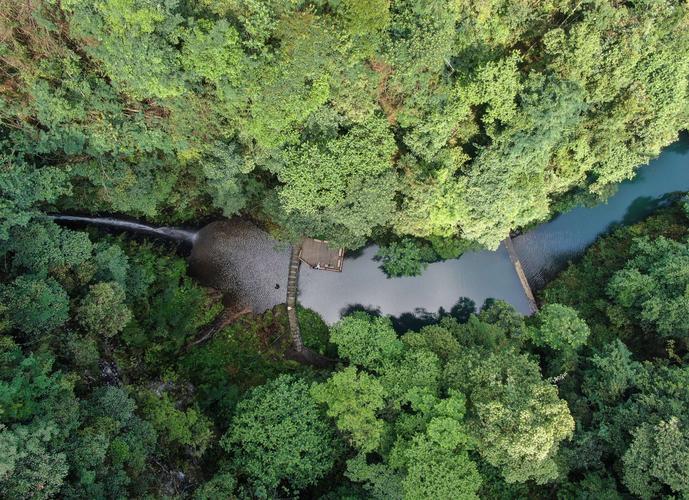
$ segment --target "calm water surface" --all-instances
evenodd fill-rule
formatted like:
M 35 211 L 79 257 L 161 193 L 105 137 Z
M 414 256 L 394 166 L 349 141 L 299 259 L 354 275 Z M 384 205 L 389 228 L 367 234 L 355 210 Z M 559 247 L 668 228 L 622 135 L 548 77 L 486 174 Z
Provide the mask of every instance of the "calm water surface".
M 378 267 L 379 263 L 373 260 L 378 247 L 370 246 L 357 255 L 345 259 L 343 273 L 316 271 L 304 265 L 300 273 L 299 299 L 302 304 L 317 311 L 330 323 L 339 320 L 342 314 L 356 308 L 375 310 L 398 319 L 398 326 L 419 326 L 419 321 L 440 310 L 466 314 L 468 302 L 480 307 L 488 297 L 505 300 L 524 314 L 529 314 L 528 303 L 506 251 L 502 246 L 496 251 L 467 252 L 461 258 L 429 265 L 423 276 L 389 279 Z M 289 250 L 250 222 L 238 219 L 214 222 L 197 231 L 148 225 L 137 221 L 100 217 L 53 215 L 54 220 L 70 224 L 96 224 L 116 230 L 122 230 L 191 243 L 190 270 L 204 285 L 216 287 L 259 312 L 284 302 Z M 576 208 L 514 239 L 514 244 L 531 285 L 537 289 L 601 235 L 617 225 L 636 222 L 653 211 L 668 192 L 689 191 L 689 137 L 685 134 L 681 140 L 664 150 L 660 157 L 641 169 L 633 180 L 621 184 L 617 193 L 606 202 L 592 208 Z
M 379 268 L 379 263 L 373 260 L 378 248 L 370 245 L 359 257 L 345 259 L 342 273 L 318 271 L 303 264 L 300 271 L 299 296 L 300 303 L 319 312 L 327 322 L 336 322 L 343 313 L 355 306 L 378 310 L 383 314 L 399 316 L 405 313 L 422 314 L 426 312 L 435 313 L 441 308 L 449 311 L 463 296 L 471 299 L 479 306 L 488 298 L 498 298 L 508 301 L 525 314 L 529 314 L 529 306 L 506 250 L 502 246 L 496 251 L 467 252 L 461 258 L 430 264 L 421 276 L 414 277 L 388 278 Z
M 305 265 L 301 267 L 299 301 L 303 305 L 319 312 L 328 323 L 338 321 L 342 314 L 354 308 L 363 307 L 396 317 L 410 313 L 420 317 L 425 313 L 435 313 L 440 309 L 449 310 L 463 297 L 470 298 L 479 308 L 488 297 L 507 301 L 524 314 L 529 314 L 528 304 L 506 251 L 502 246 L 496 251 L 468 252 L 458 259 L 431 264 L 421 277 L 389 278 L 378 268 L 379 263 L 373 260 L 378 247 L 371 246 L 355 257 L 345 259 L 343 273 L 316 271 Z M 635 178 L 620 185 L 618 192 L 604 203 L 592 208 L 576 208 L 516 238 L 514 244 L 532 286 L 537 287 L 577 256 L 601 234 L 606 232 L 616 225 L 632 223 L 641 219 L 656 208 L 661 197 L 669 192 L 689 190 L 689 138 L 683 136 L 681 140 L 666 149 L 658 158 L 639 170 Z
M 659 157 L 637 171 L 635 178 L 620 185 L 618 191 L 604 203 L 591 208 L 578 207 L 547 222 L 514 239 L 515 248 L 520 257 L 525 272 L 532 286 L 537 288 L 542 286 L 567 264 L 570 260 L 578 256 L 602 234 L 608 232 L 616 226 L 635 223 L 654 211 L 662 201 L 662 196 L 675 191 L 689 191 L 689 138 L 685 134 L 680 141 L 665 149 Z

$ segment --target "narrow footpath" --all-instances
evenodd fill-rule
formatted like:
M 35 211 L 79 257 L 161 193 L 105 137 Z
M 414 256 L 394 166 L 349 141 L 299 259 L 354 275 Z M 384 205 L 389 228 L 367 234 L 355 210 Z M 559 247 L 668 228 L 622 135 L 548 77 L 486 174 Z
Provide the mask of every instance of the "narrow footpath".
M 292 247 L 289 268 L 287 288 L 287 310 L 291 337 L 294 349 L 300 353 L 304 351 L 304 347 L 299 326 L 296 309 L 298 289 L 298 279 L 300 264 L 299 253 L 300 247 L 294 244 Z
M 306 363 L 318 368 L 331 368 L 336 364 L 337 360 L 328 358 L 304 346 L 297 315 L 298 278 L 301 260 L 299 256 L 300 252 L 300 245 L 292 246 L 289 268 L 287 290 L 287 310 L 290 334 L 292 341 L 292 349 L 288 350 L 285 355 L 288 359 L 292 359 L 301 363 Z

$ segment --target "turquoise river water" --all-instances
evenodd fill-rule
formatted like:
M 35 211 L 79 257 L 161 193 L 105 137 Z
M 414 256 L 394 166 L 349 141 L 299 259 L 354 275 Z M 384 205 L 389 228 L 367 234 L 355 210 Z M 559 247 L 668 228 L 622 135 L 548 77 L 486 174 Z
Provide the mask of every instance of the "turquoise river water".
M 459 310 L 466 308 L 468 298 L 479 308 L 488 297 L 505 300 L 525 314 L 529 313 L 528 303 L 506 251 L 502 246 L 496 251 L 479 251 L 467 252 L 458 259 L 430 264 L 424 273 L 418 277 L 387 278 L 374 259 L 377 246 L 370 246 L 356 256 L 345 259 L 343 273 L 317 271 L 303 265 L 300 274 L 300 304 L 318 311 L 329 323 L 337 321 L 343 313 L 358 308 L 373 310 L 410 322 L 442 309 L 448 311 L 463 298 Z M 653 211 L 668 193 L 689 190 L 689 137 L 683 136 L 681 140 L 664 150 L 659 157 L 639 169 L 634 178 L 621 184 L 617 192 L 604 203 L 591 208 L 578 207 L 532 229 L 514 239 L 514 244 L 530 283 L 536 289 L 581 253 L 600 235 L 607 232 L 616 225 L 636 222 Z

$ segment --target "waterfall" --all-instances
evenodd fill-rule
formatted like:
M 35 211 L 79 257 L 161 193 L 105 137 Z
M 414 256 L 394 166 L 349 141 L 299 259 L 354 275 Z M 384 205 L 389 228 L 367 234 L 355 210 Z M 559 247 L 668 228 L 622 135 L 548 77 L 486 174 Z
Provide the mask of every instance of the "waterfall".
M 182 241 L 193 244 L 197 235 L 197 231 L 181 228 L 162 226 L 154 226 L 136 221 L 120 219 L 109 217 L 81 216 L 58 214 L 50 214 L 46 216 L 55 221 L 74 222 L 91 224 L 120 229 L 148 235 L 162 237 L 178 241 Z

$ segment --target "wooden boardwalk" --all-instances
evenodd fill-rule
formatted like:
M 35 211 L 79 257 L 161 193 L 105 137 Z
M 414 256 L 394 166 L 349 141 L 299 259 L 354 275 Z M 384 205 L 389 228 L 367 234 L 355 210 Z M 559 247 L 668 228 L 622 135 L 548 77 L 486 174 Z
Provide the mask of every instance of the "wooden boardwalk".
M 300 246 L 292 246 L 289 268 L 287 291 L 287 309 L 290 332 L 294 349 L 298 352 L 304 352 L 304 347 L 299 326 L 296 307 L 298 290 L 298 279 L 300 263 Z
M 292 246 L 289 269 L 287 291 L 287 310 L 290 334 L 292 341 L 292 348 L 285 353 L 286 357 L 295 361 L 311 365 L 317 368 L 323 368 L 332 369 L 338 360 L 328 358 L 304 346 L 299 325 L 297 314 L 298 277 L 300 265 L 300 246 Z
M 529 307 L 532 313 L 538 312 L 538 307 L 531 288 L 513 244 L 511 237 L 508 236 L 504 241 L 508 254 L 517 274 L 522 287 L 529 303 Z

